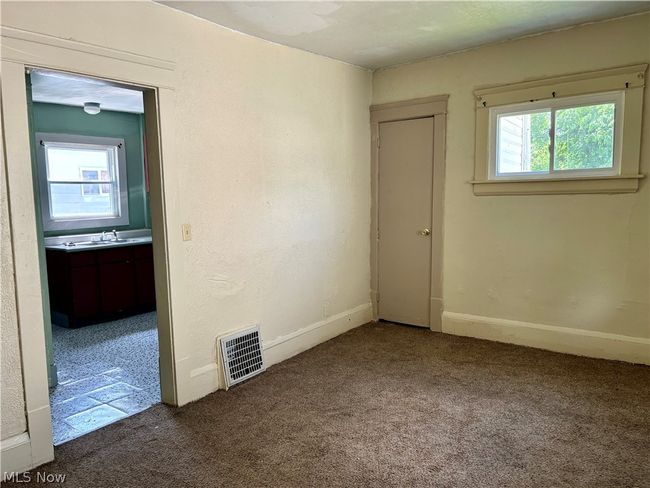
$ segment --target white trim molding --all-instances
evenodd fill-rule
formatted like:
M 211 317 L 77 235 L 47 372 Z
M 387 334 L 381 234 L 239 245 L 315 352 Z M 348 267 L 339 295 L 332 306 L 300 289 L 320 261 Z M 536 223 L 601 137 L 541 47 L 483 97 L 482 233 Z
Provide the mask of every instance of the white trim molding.
M 0 442 L 0 473 L 11 472 L 23 472 L 53 460 L 53 453 L 50 406 L 49 402 L 44 406 L 26 410 L 27 424 L 29 431 L 9 438 Z
M 21 63 L 30 66 L 68 71 L 95 76 L 102 71 L 124 70 L 124 75 L 120 74 L 116 78 L 129 83 L 139 84 L 145 79 L 144 86 L 151 83 L 152 73 L 156 73 L 156 80 L 153 84 L 159 88 L 173 88 L 175 84 L 174 80 L 175 62 L 167 60 L 79 41 L 62 38 L 1 24 L 0 31 L 2 38 L 2 60 Z M 85 66 L 91 67 L 88 71 L 82 71 Z
M 450 334 L 514 344 L 576 355 L 637 363 L 650 365 L 650 338 L 636 337 L 572 328 L 466 314 L 444 311 L 442 332 Z
M 31 441 L 28 433 L 25 432 L 0 441 L 0 472 L 2 476 L 0 480 L 4 481 L 6 477 L 14 473 L 21 473 L 28 470 L 33 467 L 32 458 L 32 452 Z
M 352 329 L 372 321 L 372 303 L 366 303 L 300 329 L 288 334 L 263 343 L 263 348 L 267 367 L 290 358 Z
M 50 405 L 48 405 L 26 411 L 28 431 L 0 441 L 0 473 L 4 477 L 6 473 L 21 473 L 53 460 L 53 454 Z
M 265 340 L 262 345 L 265 363 L 267 368 L 290 358 L 348 331 L 372 321 L 372 306 L 370 302 L 347 310 L 301 328 L 289 334 L 277 337 L 271 340 Z M 197 400 L 220 389 L 225 389 L 225 381 L 217 349 L 217 356 L 214 362 L 192 369 L 187 366 L 191 358 L 186 358 L 180 361 L 178 366 L 179 378 L 187 378 L 187 381 L 182 381 L 180 397 L 184 399 L 182 404 Z M 261 329 L 264 334 L 263 323 Z

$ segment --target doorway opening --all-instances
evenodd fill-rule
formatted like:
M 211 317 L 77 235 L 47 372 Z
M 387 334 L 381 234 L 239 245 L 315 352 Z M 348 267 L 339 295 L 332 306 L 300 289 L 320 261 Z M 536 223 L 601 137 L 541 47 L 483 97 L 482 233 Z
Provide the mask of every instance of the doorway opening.
M 41 273 L 43 285 L 46 348 L 54 446 L 58 445 L 148 408 L 161 401 L 160 353 L 156 300 L 150 190 L 145 129 L 145 89 L 90 77 L 41 69 L 29 69 L 26 76 Z

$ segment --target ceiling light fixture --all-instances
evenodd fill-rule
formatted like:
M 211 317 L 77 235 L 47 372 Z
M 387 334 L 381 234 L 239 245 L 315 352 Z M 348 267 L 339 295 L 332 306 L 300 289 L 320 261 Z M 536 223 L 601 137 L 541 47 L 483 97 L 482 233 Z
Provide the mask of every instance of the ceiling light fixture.
M 84 112 L 91 115 L 95 115 L 99 113 L 100 113 L 101 109 L 100 108 L 100 103 L 94 102 L 85 102 L 84 105 Z

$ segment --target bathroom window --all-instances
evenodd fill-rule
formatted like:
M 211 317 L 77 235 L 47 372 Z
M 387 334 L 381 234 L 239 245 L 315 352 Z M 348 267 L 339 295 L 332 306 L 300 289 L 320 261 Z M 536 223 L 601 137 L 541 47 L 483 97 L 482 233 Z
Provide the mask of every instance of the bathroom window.
M 129 221 L 128 214 L 128 194 L 124 140 L 121 139 L 72 135 L 37 133 L 36 137 L 39 171 L 41 205 L 44 231 L 83 229 L 127 225 Z

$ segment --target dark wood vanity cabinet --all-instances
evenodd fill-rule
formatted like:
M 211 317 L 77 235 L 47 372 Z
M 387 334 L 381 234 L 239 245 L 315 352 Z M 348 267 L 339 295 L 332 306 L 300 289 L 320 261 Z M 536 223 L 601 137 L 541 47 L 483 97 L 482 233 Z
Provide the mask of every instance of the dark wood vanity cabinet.
M 153 254 L 152 245 L 147 246 L 137 246 L 133 249 L 134 253 L 134 265 L 137 302 L 141 306 L 154 310 L 156 305 Z
M 77 327 L 153 310 L 155 309 L 155 294 L 153 256 L 151 243 L 138 245 L 110 248 L 94 249 L 72 252 L 48 249 L 46 251 L 51 314 L 53 323 L 67 327 Z

